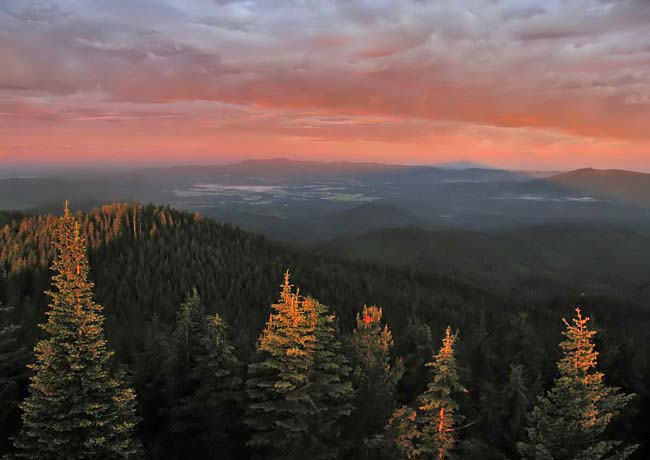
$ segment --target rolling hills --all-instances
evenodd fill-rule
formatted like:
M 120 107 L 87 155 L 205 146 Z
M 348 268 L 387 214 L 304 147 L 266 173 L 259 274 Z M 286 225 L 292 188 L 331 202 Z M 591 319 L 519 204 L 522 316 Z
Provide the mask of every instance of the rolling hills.
M 623 202 L 632 203 L 648 208 L 650 204 L 650 174 L 620 170 L 599 170 L 588 168 L 555 175 L 546 180 L 550 183 L 607 199 L 616 199 Z
M 506 230 L 480 231 L 452 230 L 391 229 L 336 240 L 322 246 L 322 252 L 351 260 L 371 262 L 447 276 L 455 276 L 487 287 L 542 291 L 589 292 L 604 295 L 621 295 L 641 301 L 650 294 L 650 285 L 647 274 L 650 257 L 650 232 L 642 232 L 620 227 L 556 224 Z

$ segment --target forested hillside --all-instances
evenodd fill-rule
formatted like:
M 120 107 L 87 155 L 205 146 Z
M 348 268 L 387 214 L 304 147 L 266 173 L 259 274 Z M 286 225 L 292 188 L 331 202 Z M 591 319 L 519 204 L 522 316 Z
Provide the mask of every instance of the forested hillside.
M 549 224 L 522 228 L 490 231 L 474 231 L 455 229 L 438 230 L 406 229 L 390 229 L 343 237 L 320 246 L 321 252 L 356 261 L 369 261 L 390 266 L 413 269 L 419 272 L 460 277 L 491 290 L 516 288 L 520 295 L 535 292 L 551 294 L 578 292 L 616 297 L 628 302 L 636 302 L 643 306 L 650 293 L 650 284 L 647 273 L 648 261 L 650 257 L 650 232 L 646 229 L 602 225 Z
M 313 334 L 334 348 L 316 349 L 316 355 L 331 358 L 332 349 L 341 350 L 352 368 L 341 361 L 339 375 L 323 369 L 308 378 L 316 382 L 345 382 L 349 378 L 356 394 L 341 386 L 341 398 L 327 423 L 343 428 L 346 420 L 367 420 L 360 412 L 377 390 L 370 389 L 358 372 L 363 367 L 355 357 L 355 337 L 368 321 L 388 325 L 393 337 L 386 339 L 387 361 L 404 369 L 394 380 L 396 391 L 387 404 L 410 406 L 431 386 L 426 365 L 436 353 L 443 360 L 445 350 L 437 351 L 448 324 L 461 333 L 455 347 L 459 381 L 466 390 L 458 400 L 457 412 L 463 415 L 463 428 L 458 431 L 456 451 L 463 458 L 504 458 L 516 455 L 515 442 L 524 440 L 524 413 L 531 411 L 535 398 L 549 388 L 557 373 L 563 317 L 569 317 L 578 303 L 589 313 L 598 331 L 599 362 L 607 383 L 638 395 L 609 430 L 617 438 L 639 443 L 648 437 L 650 357 L 645 345 L 650 324 L 650 308 L 623 295 L 559 294 L 520 296 L 515 289 L 488 290 L 485 286 L 413 267 L 389 268 L 368 263 L 355 263 L 301 251 L 202 217 L 170 209 L 136 204 L 115 204 L 76 216 L 89 247 L 90 277 L 95 284 L 94 299 L 105 308 L 107 341 L 131 375 L 142 421 L 138 434 L 149 458 L 182 458 L 185 452 L 169 447 L 202 436 L 217 436 L 226 456 L 246 458 L 265 447 L 264 437 L 255 437 L 265 422 L 251 420 L 250 399 L 257 388 L 251 378 L 267 375 L 260 357 L 264 342 L 272 350 L 272 338 L 258 340 L 273 310 L 277 315 L 283 273 L 290 269 L 292 282 L 300 286 L 300 294 L 289 294 L 285 279 L 281 305 L 296 302 L 309 318 L 330 318 L 318 305 L 330 305 L 337 320 L 316 320 Z M 44 333 L 36 326 L 44 321 L 58 217 L 3 214 L 0 235 L 0 300 L 8 309 L 8 320 L 20 326 L 19 345 L 30 351 Z M 237 394 L 226 403 L 233 427 L 228 436 L 204 432 L 204 425 L 215 421 L 183 399 L 199 390 L 209 359 L 190 360 L 183 347 L 197 351 L 197 356 L 229 356 L 222 366 L 231 372 L 230 389 Z M 19 429 L 17 401 L 24 397 L 27 384 L 24 362 L 33 359 L 28 356 L 15 359 L 2 370 L 2 449 L 8 449 L 8 437 Z M 366 412 L 378 417 L 354 439 L 347 438 L 351 430 L 318 432 L 318 442 L 344 437 L 341 457 L 376 458 L 378 450 L 391 450 L 380 437 L 392 409 L 384 416 L 380 409 Z M 206 338 L 223 336 L 232 340 L 232 348 L 206 348 Z M 378 318 L 362 308 L 367 304 L 383 307 Z M 312 399 L 326 391 L 312 384 Z M 203 315 L 212 315 L 212 327 L 203 325 Z M 191 336 L 198 341 L 191 346 L 181 338 Z M 648 453 L 642 445 L 638 459 Z M 249 379 L 246 392 L 242 382 Z

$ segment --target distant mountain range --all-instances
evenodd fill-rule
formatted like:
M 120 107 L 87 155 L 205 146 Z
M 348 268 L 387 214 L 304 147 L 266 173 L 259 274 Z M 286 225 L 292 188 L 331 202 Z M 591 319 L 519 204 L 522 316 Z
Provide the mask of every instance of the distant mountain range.
M 438 168 L 445 169 L 453 170 L 474 169 L 498 169 L 484 164 L 470 161 L 460 160 L 462 161 L 454 161 L 445 163 L 435 164 L 434 166 Z
M 243 179 L 248 179 L 282 181 L 300 181 L 313 180 L 328 177 L 344 177 L 377 174 L 400 171 L 410 168 L 408 166 L 374 163 L 340 162 L 321 162 L 292 160 L 284 158 L 277 158 L 273 159 L 246 160 L 238 163 L 225 165 L 201 165 L 173 166 L 162 168 L 141 169 L 140 174 L 162 174 L 166 176 L 175 175 L 179 177 L 194 176 L 204 177 L 213 176 L 228 176 Z
M 178 166 L 99 173 L 60 173 L 30 177 L 0 179 L 0 209 L 33 209 L 41 212 L 59 208 L 65 199 L 85 209 L 105 202 L 134 200 L 164 204 L 202 213 L 282 240 L 306 242 L 321 241 L 391 228 L 414 227 L 426 229 L 497 229 L 556 223 L 604 224 L 632 227 L 650 227 L 650 174 L 625 171 L 584 169 L 556 174 L 509 171 L 466 162 L 435 166 L 412 166 L 371 163 L 297 161 L 285 159 L 247 160 L 232 165 Z

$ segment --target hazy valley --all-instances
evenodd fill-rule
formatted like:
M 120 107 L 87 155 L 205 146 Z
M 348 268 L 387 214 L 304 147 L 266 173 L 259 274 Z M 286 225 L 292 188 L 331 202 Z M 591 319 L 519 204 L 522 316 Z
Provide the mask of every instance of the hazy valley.
M 281 160 L 250 161 L 224 166 L 189 166 L 100 173 L 47 175 L 0 179 L 0 204 L 3 209 L 56 209 L 65 198 L 70 199 L 78 208 L 87 209 L 95 204 L 112 201 L 136 201 L 164 204 L 214 217 L 275 238 L 291 241 L 325 241 L 341 236 L 387 228 L 416 226 L 425 229 L 453 228 L 483 230 L 560 223 L 624 226 L 639 229 L 650 226 L 650 175 L 623 171 L 578 170 L 566 173 L 531 173 L 489 169 L 451 169 L 439 167 L 349 163 L 318 163 Z

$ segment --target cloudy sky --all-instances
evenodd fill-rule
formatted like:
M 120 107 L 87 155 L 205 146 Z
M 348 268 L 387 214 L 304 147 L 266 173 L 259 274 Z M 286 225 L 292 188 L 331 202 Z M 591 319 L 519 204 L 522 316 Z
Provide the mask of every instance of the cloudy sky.
M 515 168 L 565 168 L 587 166 L 650 170 L 650 0 L 246 0 L 1 0 L 0 5 L 0 163 L 212 163 L 248 158 L 276 157 L 428 164 L 462 159 Z

